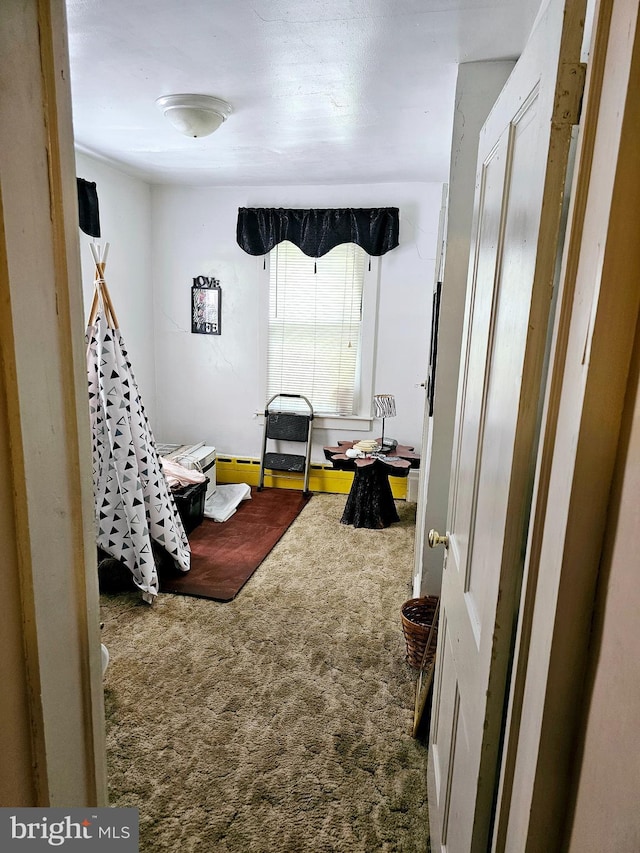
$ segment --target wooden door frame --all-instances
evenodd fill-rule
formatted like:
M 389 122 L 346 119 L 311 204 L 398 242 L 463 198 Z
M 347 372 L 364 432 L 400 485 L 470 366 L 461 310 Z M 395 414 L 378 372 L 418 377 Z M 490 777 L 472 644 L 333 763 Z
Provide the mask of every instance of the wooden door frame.
M 561 850 L 572 796 L 570 782 L 582 702 L 596 583 L 630 362 L 640 303 L 640 196 L 640 166 L 637 156 L 637 131 L 640 124 L 640 100 L 629 83 L 640 75 L 640 43 L 637 0 L 601 0 L 596 12 L 552 350 L 550 376 L 544 405 L 543 430 L 538 457 L 532 521 L 526 564 L 493 845 L 492 850 Z
M 8 440 L 0 442 L 0 470 L 10 485 L 0 495 L 11 595 L 0 600 L 3 639 L 10 645 L 11 675 L 3 691 L 19 683 L 21 692 L 3 704 L 3 736 L 8 743 L 15 732 L 20 744 L 0 770 L 1 806 L 101 806 L 107 803 L 104 719 L 93 498 L 76 187 L 65 0 L 8 0 L 0 5 L 0 54 L 3 97 L 0 106 L 0 389 L 3 397 L 0 415 Z M 23 780 L 12 790 L 12 777 Z

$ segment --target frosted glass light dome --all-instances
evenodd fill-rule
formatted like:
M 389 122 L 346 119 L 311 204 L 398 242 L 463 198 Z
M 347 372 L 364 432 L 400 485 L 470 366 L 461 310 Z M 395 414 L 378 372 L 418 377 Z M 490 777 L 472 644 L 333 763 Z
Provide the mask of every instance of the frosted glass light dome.
M 218 129 L 232 112 L 232 105 L 214 96 L 190 94 L 166 95 L 157 99 L 156 104 L 166 117 L 177 130 L 187 136 L 196 137 L 208 136 Z

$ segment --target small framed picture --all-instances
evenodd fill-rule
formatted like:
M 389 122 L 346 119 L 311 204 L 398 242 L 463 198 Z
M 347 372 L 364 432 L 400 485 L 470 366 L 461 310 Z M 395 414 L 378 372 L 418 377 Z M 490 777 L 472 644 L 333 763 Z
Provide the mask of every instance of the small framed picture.
M 221 335 L 221 288 L 218 280 L 203 276 L 199 276 L 193 279 L 192 294 L 192 333 L 198 334 Z

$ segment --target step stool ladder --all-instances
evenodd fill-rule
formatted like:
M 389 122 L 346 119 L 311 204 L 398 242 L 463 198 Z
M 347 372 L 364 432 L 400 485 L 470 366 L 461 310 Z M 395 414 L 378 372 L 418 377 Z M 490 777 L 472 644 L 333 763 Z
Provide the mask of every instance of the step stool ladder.
M 301 394 L 275 394 L 266 404 L 264 414 L 264 429 L 258 492 L 263 489 L 265 469 L 279 471 L 304 473 L 303 494 L 308 495 L 310 465 L 312 426 L 314 414 L 310 401 Z M 267 450 L 267 441 L 306 443 L 305 454 L 285 453 Z M 279 409 L 274 405 L 274 401 L 281 398 L 296 399 L 307 407 L 307 411 L 303 412 Z

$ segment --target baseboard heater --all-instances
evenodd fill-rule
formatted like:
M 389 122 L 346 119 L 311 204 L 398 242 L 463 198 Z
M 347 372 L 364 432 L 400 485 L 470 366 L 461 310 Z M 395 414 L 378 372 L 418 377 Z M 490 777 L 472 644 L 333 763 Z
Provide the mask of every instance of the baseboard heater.
M 219 455 L 217 459 L 217 482 L 221 484 L 246 483 L 252 486 L 257 486 L 259 482 L 260 460 L 256 458 Z M 310 492 L 324 493 L 348 494 L 353 480 L 353 473 L 334 469 L 330 464 L 316 463 L 312 462 L 310 466 L 309 487 Z M 300 489 L 303 474 L 291 472 L 266 471 L 264 483 L 265 487 Z M 407 478 L 389 477 L 394 498 L 401 500 L 407 498 Z

